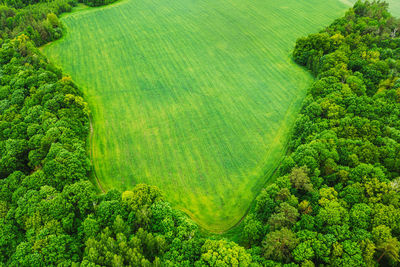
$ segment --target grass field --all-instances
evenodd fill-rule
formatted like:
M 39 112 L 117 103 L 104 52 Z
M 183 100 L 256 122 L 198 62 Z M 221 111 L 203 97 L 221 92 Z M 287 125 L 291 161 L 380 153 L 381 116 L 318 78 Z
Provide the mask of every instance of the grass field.
M 400 16 L 400 0 L 387 0 L 385 1 L 389 3 L 389 9 L 393 15 L 399 18 Z
M 79 11 L 63 17 L 68 33 L 63 39 L 45 47 L 44 52 L 67 72 L 83 89 L 91 109 L 93 122 L 92 155 L 97 175 L 106 190 L 111 188 L 128 189 L 141 182 L 159 186 L 165 193 L 168 200 L 187 213 L 204 228 L 213 232 L 223 232 L 236 224 L 245 214 L 251 203 L 278 164 L 285 151 L 285 142 L 311 79 L 310 75 L 291 61 L 290 54 L 296 38 L 320 29 L 342 14 L 348 6 L 339 0 L 256 0 L 250 1 L 228 0 L 126 0 L 108 7 Z

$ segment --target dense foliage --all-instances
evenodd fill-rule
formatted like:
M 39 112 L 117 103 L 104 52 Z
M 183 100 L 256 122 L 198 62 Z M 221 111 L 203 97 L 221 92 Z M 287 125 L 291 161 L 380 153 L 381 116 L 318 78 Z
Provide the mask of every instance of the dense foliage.
M 38 46 L 42 45 L 54 40 L 58 39 L 62 36 L 63 26 L 59 21 L 57 16 L 65 12 L 70 12 L 72 8 L 80 2 L 90 6 L 100 6 L 114 2 L 117 0 L 53 0 L 49 1 L 25 0 L 0 0 L 0 44 L 3 39 L 13 38 L 17 36 L 22 32 L 26 35 Z
M 293 262 L 306 266 L 321 264 L 333 266 L 373 266 L 379 263 L 383 265 L 397 265 L 399 261 L 400 213 L 400 195 L 399 191 L 400 173 L 400 82 L 398 78 L 400 67 L 400 22 L 389 14 L 385 3 L 358 2 L 345 15 L 323 31 L 298 40 L 293 55 L 296 62 L 307 67 L 315 74 L 316 80 L 310 89 L 299 117 L 296 123 L 290 145 L 291 153 L 285 159 L 279 170 L 281 175 L 274 184 L 269 185 L 258 197 L 254 211 L 246 220 L 244 231 L 246 241 L 259 255 L 262 263 L 267 264 L 264 258 L 283 263 Z
M 89 131 L 88 108 L 75 84 L 42 56 L 35 46 L 62 36 L 61 25 L 53 8 L 62 2 L 57 0 L 19 8 L 0 7 L 1 36 L 0 63 L 0 266 L 67 266 L 80 264 L 84 266 L 147 266 L 151 265 L 220 266 L 278 265 L 299 266 L 329 265 L 334 266 L 369 266 L 398 264 L 400 244 L 400 80 L 398 76 L 400 57 L 399 21 L 391 17 L 384 3 L 358 2 L 346 15 L 321 32 L 298 40 L 294 52 L 294 59 L 311 70 L 316 76 L 294 130 L 290 143 L 291 151 L 279 168 L 280 177 L 261 192 L 252 211 L 245 219 L 242 234 L 243 247 L 233 242 L 202 237 L 196 225 L 181 212 L 171 208 L 157 188 L 141 184 L 130 191 L 121 192 L 114 190 L 99 195 L 89 179 L 91 168 L 85 148 Z M 31 35 L 34 23 L 22 15 L 28 10 L 41 10 L 40 22 L 51 24 L 50 29 L 60 33 L 48 39 Z
M 62 36 L 62 26 L 56 16 L 62 13 L 70 11 L 75 2 L 72 0 L 56 0 L 48 3 L 40 3 L 35 5 L 31 5 L 24 8 L 18 9 L 8 6 L 4 6 L 0 5 L 0 44 L 3 38 L 4 39 L 14 38 L 23 32 L 26 35 L 38 46 L 57 39 Z

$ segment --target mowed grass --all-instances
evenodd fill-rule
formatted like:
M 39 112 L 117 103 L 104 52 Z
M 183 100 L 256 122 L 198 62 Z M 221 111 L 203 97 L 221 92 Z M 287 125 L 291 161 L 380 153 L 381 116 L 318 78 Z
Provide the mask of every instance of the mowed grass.
M 166 199 L 187 213 L 205 229 L 214 232 L 222 232 L 234 226 L 246 213 L 251 203 L 278 165 L 285 152 L 285 143 L 312 78 L 308 73 L 293 63 L 290 55 L 297 38 L 318 30 L 343 14 L 348 6 L 338 0 L 255 0 L 251 1 L 229 0 L 126 0 L 105 8 L 89 9 L 65 16 L 63 21 L 67 27 L 67 37 L 44 48 L 44 52 L 67 72 L 83 89 L 91 109 L 94 132 L 92 138 L 92 156 L 96 173 L 103 188 L 131 189 L 137 183 L 157 184 L 166 194 Z

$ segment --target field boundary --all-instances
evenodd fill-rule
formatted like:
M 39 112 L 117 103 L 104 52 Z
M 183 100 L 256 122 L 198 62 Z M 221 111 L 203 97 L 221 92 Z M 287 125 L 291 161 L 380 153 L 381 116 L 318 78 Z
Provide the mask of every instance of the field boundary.
M 169 202 L 186 213 L 202 228 L 212 233 L 225 233 L 239 226 L 250 210 L 258 194 L 277 174 L 288 148 L 288 139 L 301 106 L 302 98 L 313 79 L 291 59 L 292 42 L 299 32 L 307 31 L 330 18 L 319 11 L 326 5 L 316 2 L 318 9 L 310 4 L 306 5 L 290 0 L 294 6 L 289 10 L 271 2 L 271 6 L 261 1 L 248 5 L 231 6 L 224 2 L 204 2 L 193 5 L 188 1 L 159 3 L 149 0 L 139 3 L 132 0 L 123 0 L 106 7 L 88 8 L 81 6 L 62 17 L 65 33 L 63 38 L 45 46 L 43 52 L 76 80 L 89 105 L 89 132 L 87 152 L 92 166 L 93 182 L 101 193 L 113 188 L 128 190 L 140 182 L 158 186 L 167 193 Z M 309 23 L 310 11 L 319 16 L 307 26 L 286 32 L 278 30 L 281 25 L 290 25 L 299 16 Z M 282 21 L 267 23 L 265 11 L 274 9 L 271 16 L 282 17 Z M 330 7 L 342 7 L 337 0 L 331 0 Z M 261 12 L 253 12 L 258 8 L 262 8 Z M 295 13 L 296 18 L 288 16 Z M 191 21 L 200 22 L 191 25 Z
M 95 166 L 93 162 L 94 154 L 93 144 L 92 138 L 93 140 L 94 129 L 92 119 L 90 112 L 88 116 L 89 118 L 89 155 L 90 161 L 92 166 L 91 167 L 94 178 L 99 189 L 104 193 L 106 192 L 101 184 L 100 180 L 97 175 Z

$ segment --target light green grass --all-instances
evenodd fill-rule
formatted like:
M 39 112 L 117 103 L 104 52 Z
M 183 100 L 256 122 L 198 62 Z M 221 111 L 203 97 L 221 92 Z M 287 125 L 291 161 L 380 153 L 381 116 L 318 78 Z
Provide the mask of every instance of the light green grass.
M 65 16 L 63 20 L 67 27 L 67 34 L 65 38 L 44 48 L 44 52 L 56 63 L 62 66 L 83 89 L 92 112 L 94 132 L 92 143 L 93 160 L 96 172 L 104 188 L 128 189 L 141 182 L 159 186 L 165 192 L 168 200 L 187 213 L 204 228 L 213 232 L 223 232 L 236 224 L 245 214 L 250 204 L 277 166 L 285 151 L 285 143 L 311 79 L 310 75 L 291 61 L 290 56 L 296 38 L 318 30 L 343 14 L 347 6 L 338 0 L 255 0 L 251 1 L 229 0 L 127 0 L 104 8 L 88 9 Z
M 385 1 L 389 3 L 389 10 L 392 14 L 393 15 L 397 17 L 398 19 L 400 16 L 400 0 L 387 0 Z

